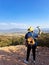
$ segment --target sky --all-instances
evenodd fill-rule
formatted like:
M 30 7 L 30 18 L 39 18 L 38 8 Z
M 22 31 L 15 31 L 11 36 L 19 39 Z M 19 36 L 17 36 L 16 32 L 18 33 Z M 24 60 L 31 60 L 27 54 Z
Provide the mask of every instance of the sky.
M 49 28 L 49 0 L 0 0 L 0 29 L 5 29 L 18 28 L 27 28 L 31 26 L 34 27 L 40 26 L 42 28 Z

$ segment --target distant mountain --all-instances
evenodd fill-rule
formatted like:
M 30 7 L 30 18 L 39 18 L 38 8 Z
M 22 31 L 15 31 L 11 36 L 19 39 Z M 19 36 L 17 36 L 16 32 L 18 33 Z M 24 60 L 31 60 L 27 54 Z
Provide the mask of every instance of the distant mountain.
M 41 30 L 45 33 L 49 33 L 49 28 L 42 28 Z
M 41 31 L 45 33 L 49 33 L 49 28 L 41 28 Z M 38 30 L 35 30 L 35 32 L 38 32 Z
M 0 33 L 26 33 L 27 31 L 27 29 L 23 29 L 17 28 L 12 28 L 14 29 L 4 30 L 0 30 Z M 49 33 L 49 28 L 41 28 L 41 31 L 47 33 Z M 35 30 L 35 32 L 37 31 L 39 30 Z
M 0 33 L 24 33 L 28 30 L 25 29 L 15 28 L 11 29 L 5 30 L 0 30 Z

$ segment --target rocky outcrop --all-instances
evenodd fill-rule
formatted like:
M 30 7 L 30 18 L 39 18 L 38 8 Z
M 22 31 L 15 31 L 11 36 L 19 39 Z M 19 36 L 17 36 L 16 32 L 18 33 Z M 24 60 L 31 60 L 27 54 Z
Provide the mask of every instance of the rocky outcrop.
M 24 61 L 24 60 L 26 57 L 26 52 L 27 48 L 23 45 L 16 45 L 18 46 L 14 46 L 4 47 L 0 48 L 0 65 L 34 65 L 33 61 L 32 60 L 32 53 L 30 53 L 29 62 L 29 64 L 25 64 Z M 36 61 L 35 65 L 49 65 L 49 48 L 45 47 L 37 47 L 36 54 Z

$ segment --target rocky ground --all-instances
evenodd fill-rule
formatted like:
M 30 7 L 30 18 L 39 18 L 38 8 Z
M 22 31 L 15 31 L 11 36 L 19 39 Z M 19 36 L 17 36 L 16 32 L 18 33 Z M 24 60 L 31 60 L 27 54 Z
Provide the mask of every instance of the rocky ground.
M 27 48 L 23 45 L 16 45 L 18 46 L 14 46 L 4 47 L 0 48 L 0 65 L 34 65 L 34 63 L 32 61 L 32 52 L 30 55 L 29 60 L 29 64 L 25 64 L 24 61 L 24 60 L 26 57 L 26 50 Z M 36 56 L 36 61 L 35 65 L 49 65 L 49 48 L 45 47 L 37 47 Z

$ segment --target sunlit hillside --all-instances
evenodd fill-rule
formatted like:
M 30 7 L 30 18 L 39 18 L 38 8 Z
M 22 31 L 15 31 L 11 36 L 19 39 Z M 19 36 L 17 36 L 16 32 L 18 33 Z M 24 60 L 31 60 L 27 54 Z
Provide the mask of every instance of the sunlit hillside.
M 13 33 L 12 34 L 8 34 L 0 35 L 0 47 L 5 46 L 18 45 L 22 45 L 26 42 L 24 41 L 25 39 L 25 34 Z M 42 33 L 38 39 L 37 37 L 38 46 L 45 46 L 49 47 L 49 33 Z

